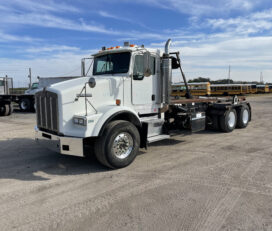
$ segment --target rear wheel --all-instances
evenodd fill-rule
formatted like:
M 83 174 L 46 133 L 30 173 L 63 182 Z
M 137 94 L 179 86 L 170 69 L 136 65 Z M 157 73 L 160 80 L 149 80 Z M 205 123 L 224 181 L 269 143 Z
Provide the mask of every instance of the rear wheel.
M 0 116 L 7 116 L 11 114 L 12 114 L 13 110 L 13 108 L 11 104 L 3 104 L 5 105 L 1 105 L 0 108 Z
M 114 169 L 118 168 L 122 168 L 127 166 L 132 163 L 136 156 L 137 156 L 140 144 L 140 136 L 138 130 L 132 123 L 126 121 L 118 120 L 109 123 L 106 127 L 102 135 L 99 140 L 95 143 L 95 154 L 99 162 L 104 165 Z
M 235 109 L 233 109 L 226 111 L 222 116 L 221 115 L 219 120 L 220 124 L 220 127 L 222 131 L 227 132 L 231 132 L 235 129 L 237 121 L 237 114 Z
M 29 99 L 27 98 L 22 98 L 19 103 L 19 106 L 22 111 L 29 111 L 31 107 L 31 103 Z
M 248 106 L 246 105 L 243 106 L 237 109 L 237 127 L 239 128 L 243 128 L 247 127 L 248 124 L 250 119 L 250 111 Z
M 5 114 L 5 105 L 0 105 L 0 116 L 4 116 Z
M 12 114 L 14 109 L 13 110 L 13 105 L 11 104 L 8 105 L 9 108 L 8 115 L 11 115 Z

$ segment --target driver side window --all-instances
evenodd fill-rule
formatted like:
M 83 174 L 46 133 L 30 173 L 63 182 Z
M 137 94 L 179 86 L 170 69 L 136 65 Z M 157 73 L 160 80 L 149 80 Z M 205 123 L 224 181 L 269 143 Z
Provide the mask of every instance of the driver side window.
M 97 64 L 97 72 L 108 72 L 113 70 L 113 63 L 105 60 L 106 61 L 102 60 L 100 61 L 98 61 Z
M 144 59 L 142 55 L 136 55 L 135 58 L 134 66 L 133 75 L 133 79 L 136 80 L 142 80 L 144 77 Z

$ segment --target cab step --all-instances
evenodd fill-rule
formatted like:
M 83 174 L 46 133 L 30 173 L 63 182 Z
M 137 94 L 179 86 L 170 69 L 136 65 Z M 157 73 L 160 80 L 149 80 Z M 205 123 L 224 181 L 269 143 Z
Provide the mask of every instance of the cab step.
M 170 137 L 170 135 L 168 135 L 162 134 L 164 135 L 160 135 L 149 137 L 147 139 L 148 143 L 151 143 L 166 139 L 169 139 Z

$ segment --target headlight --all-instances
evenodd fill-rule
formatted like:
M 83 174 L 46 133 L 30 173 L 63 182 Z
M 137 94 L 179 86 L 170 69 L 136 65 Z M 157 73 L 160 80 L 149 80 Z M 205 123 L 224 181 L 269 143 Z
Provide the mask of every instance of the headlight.
M 87 122 L 86 124 L 86 118 L 78 117 L 74 117 L 73 120 L 74 124 L 81 125 L 82 126 L 86 126 Z

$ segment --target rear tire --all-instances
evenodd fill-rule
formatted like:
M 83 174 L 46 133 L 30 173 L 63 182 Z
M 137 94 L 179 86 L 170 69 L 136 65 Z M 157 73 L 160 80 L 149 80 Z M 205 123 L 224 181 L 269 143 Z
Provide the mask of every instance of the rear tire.
M 101 164 L 114 169 L 121 168 L 125 167 L 132 163 L 136 157 L 138 153 L 140 144 L 140 136 L 138 130 L 132 123 L 126 121 L 119 120 L 113 121 L 106 125 L 105 129 L 102 135 L 95 143 L 95 154 L 97 159 Z
M 3 105 L 0 105 L 0 116 L 4 116 L 4 113 L 5 109 Z
M 31 108 L 31 103 L 29 99 L 27 98 L 22 98 L 19 103 L 19 106 L 22 112 L 23 111 L 25 112 L 30 110 Z
M 251 116 L 250 113 L 249 107 L 246 105 L 245 105 L 241 106 L 241 107 L 237 109 L 237 127 L 239 128 L 243 128 L 247 127 L 248 123 L 249 123 L 250 117 Z
M 220 127 L 223 132 L 231 132 L 235 129 L 237 122 L 237 114 L 235 109 L 233 109 L 226 111 L 219 119 Z
M 8 115 L 11 115 L 13 113 L 14 109 L 12 104 L 9 104 L 9 111 Z
M 10 116 L 8 115 L 12 114 L 13 110 L 13 108 L 11 104 L 3 104 L 5 105 L 1 105 L 0 108 L 0 116 Z

